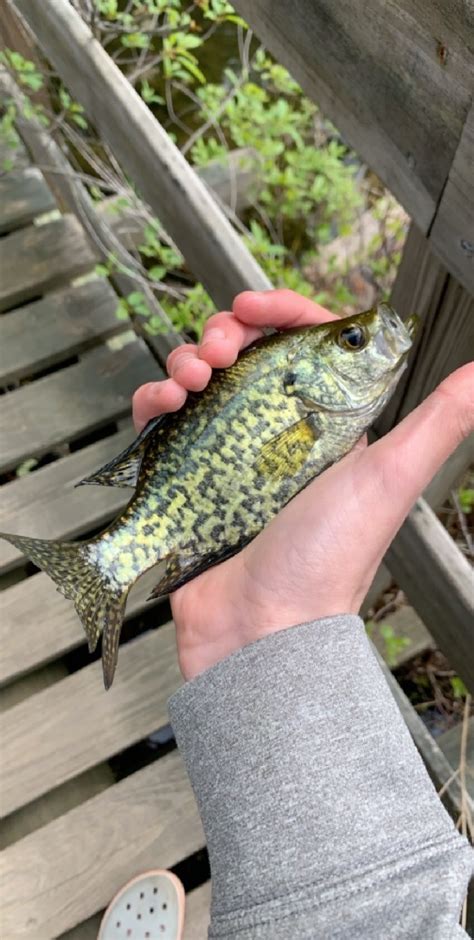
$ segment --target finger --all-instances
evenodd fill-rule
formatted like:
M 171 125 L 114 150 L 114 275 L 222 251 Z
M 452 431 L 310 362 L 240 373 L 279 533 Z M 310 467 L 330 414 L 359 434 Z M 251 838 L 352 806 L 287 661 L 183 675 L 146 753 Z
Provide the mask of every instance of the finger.
M 263 335 L 262 330 L 250 325 L 243 324 L 231 312 L 221 312 L 210 317 L 205 326 L 203 336 L 198 350 L 199 358 L 205 361 L 213 368 L 226 368 L 236 361 L 239 351 Z
M 182 407 L 188 394 L 185 389 L 172 378 L 157 382 L 151 382 L 141 386 L 133 395 L 133 419 L 136 428 L 139 433 L 150 419 L 160 414 L 175 411 Z
M 209 382 L 212 372 L 210 365 L 199 358 L 197 345 L 192 344 L 183 344 L 171 352 L 167 360 L 167 368 L 169 376 L 189 391 L 199 392 L 203 390 Z
M 335 315 L 320 305 L 288 289 L 257 292 L 246 291 L 240 294 L 235 298 L 232 311 L 241 322 L 258 327 L 270 326 L 281 329 L 321 323 L 338 318 Z
M 362 465 L 358 467 L 362 490 L 371 506 L 371 528 L 389 543 L 412 506 L 453 451 L 474 428 L 474 364 L 469 364 L 459 369 L 442 382 L 434 392 L 385 437 L 371 446 L 361 457 Z M 365 512 L 367 508 L 362 505 L 360 511 Z

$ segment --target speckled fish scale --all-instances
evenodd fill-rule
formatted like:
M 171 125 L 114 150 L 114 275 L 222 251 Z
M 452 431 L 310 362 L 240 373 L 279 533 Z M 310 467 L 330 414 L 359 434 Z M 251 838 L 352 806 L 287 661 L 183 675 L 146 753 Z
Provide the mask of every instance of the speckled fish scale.
M 111 685 L 117 660 L 120 631 L 128 592 L 136 579 L 158 563 L 156 596 L 172 591 L 202 571 L 235 553 L 258 533 L 292 497 L 311 480 L 350 449 L 382 409 L 399 378 L 411 341 L 408 332 L 391 308 L 381 305 L 378 309 L 343 320 L 289 331 L 266 338 L 244 353 L 231 369 L 217 371 L 207 389 L 200 395 L 191 395 L 180 412 L 154 419 L 127 450 L 83 482 L 136 488 L 126 509 L 103 533 L 88 542 L 67 544 L 5 535 L 53 578 L 64 595 L 73 600 L 93 650 L 101 634 L 105 687 Z

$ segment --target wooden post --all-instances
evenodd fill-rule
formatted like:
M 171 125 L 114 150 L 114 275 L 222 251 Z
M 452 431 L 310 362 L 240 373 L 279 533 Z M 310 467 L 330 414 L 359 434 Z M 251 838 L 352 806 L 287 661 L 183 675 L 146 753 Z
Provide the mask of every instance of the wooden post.
M 415 312 L 420 318 L 420 326 L 416 337 L 414 350 L 410 354 L 409 365 L 391 401 L 377 423 L 376 429 L 379 434 L 385 433 L 415 407 L 450 373 L 473 358 L 474 344 L 474 299 L 449 273 L 442 262 L 432 252 L 429 241 L 413 224 L 409 231 L 390 301 L 403 319 Z

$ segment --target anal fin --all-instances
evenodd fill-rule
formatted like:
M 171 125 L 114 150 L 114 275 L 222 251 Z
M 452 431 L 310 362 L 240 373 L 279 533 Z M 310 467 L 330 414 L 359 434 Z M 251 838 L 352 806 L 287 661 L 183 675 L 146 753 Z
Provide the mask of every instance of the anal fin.
M 210 568 L 226 560 L 239 552 L 255 535 L 249 534 L 233 545 L 223 545 L 203 556 L 196 555 L 195 549 L 189 549 L 187 554 L 185 550 L 171 553 L 162 560 L 165 564 L 165 569 L 164 573 L 149 596 L 148 600 L 160 598 L 174 591 Z

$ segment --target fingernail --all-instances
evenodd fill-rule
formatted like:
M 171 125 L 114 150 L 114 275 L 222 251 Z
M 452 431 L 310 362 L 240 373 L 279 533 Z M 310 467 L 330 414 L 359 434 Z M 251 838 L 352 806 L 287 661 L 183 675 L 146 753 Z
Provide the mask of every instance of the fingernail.
M 204 333 L 203 338 L 201 344 L 202 346 L 214 341 L 219 341 L 225 339 L 225 333 L 222 329 L 215 327 L 216 328 L 211 328 Z

